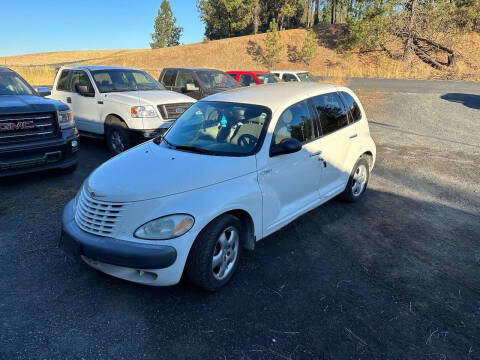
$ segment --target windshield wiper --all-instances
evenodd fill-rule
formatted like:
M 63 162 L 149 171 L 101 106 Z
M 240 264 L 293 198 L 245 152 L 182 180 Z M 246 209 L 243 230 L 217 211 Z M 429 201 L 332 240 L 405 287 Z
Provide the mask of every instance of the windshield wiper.
M 205 154 L 215 154 L 215 152 L 210 150 L 195 147 L 182 145 L 175 145 L 171 143 L 162 135 L 159 136 L 153 139 L 153 142 L 158 145 L 160 145 L 163 140 L 166 143 L 170 149 L 181 150 L 190 152 L 194 153 Z
M 194 153 L 205 154 L 216 154 L 213 151 L 195 147 L 179 145 L 175 146 L 175 149 L 187 151 Z
M 167 140 L 166 139 L 163 135 L 159 135 L 153 139 L 153 141 L 156 145 L 160 145 L 163 140 L 170 148 L 176 148 L 176 146 L 172 144 Z

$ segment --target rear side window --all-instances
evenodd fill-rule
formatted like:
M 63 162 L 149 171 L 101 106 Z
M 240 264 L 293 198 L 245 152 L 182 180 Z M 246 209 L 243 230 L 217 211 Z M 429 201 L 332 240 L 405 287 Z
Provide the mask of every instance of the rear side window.
M 251 75 L 247 74 L 243 74 L 240 76 L 239 83 L 245 86 L 248 86 L 253 83 L 256 83 L 254 79 Z
M 175 70 L 166 70 L 166 71 L 163 77 L 162 82 L 165 86 L 175 86 L 175 82 L 177 71 Z
M 345 102 L 347 109 L 350 113 L 352 121 L 355 122 L 360 120 L 362 116 L 361 111 L 358 105 L 351 95 L 345 92 L 341 92 L 341 94 Z
M 296 139 L 302 143 L 305 143 L 314 139 L 314 134 L 312 117 L 309 110 L 308 104 L 305 100 L 290 107 L 283 112 L 276 125 L 273 137 L 273 146 L 278 145 L 284 138 L 292 138 Z
M 312 102 L 318 113 L 323 135 L 326 135 L 336 131 L 348 125 L 348 120 L 347 113 L 339 96 L 337 93 L 328 93 L 312 98 Z
M 57 87 L 56 89 L 60 91 L 69 91 L 68 86 L 68 81 L 69 75 L 71 71 L 69 70 L 62 70 L 62 72 L 57 83 Z

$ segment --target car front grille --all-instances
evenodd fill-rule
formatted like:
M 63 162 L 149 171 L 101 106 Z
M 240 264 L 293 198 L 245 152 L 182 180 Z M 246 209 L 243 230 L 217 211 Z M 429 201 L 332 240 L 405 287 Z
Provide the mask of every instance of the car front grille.
M 0 115 L 0 144 L 37 141 L 56 137 L 58 133 L 57 117 L 55 112 L 49 113 L 24 114 L 18 115 Z
M 83 189 L 78 199 L 75 215 L 75 220 L 78 226 L 83 230 L 89 233 L 102 236 L 111 236 L 115 231 L 123 215 L 126 205 L 125 203 L 114 203 L 102 201 L 99 201 L 90 197 L 86 190 Z
M 160 113 L 165 120 L 175 120 L 187 110 L 192 104 L 193 103 L 175 103 L 171 104 L 166 104 L 158 105 L 158 109 Z

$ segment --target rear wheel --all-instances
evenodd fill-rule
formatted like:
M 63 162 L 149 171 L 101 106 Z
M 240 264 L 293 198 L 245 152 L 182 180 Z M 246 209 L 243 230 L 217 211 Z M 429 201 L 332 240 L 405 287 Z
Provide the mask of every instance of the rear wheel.
M 361 157 L 355 165 L 353 169 L 346 187 L 344 191 L 341 195 L 343 199 L 349 202 L 355 202 L 360 200 L 363 196 L 368 184 L 369 176 L 369 163 L 365 158 Z
M 114 156 L 128 149 L 131 143 L 130 136 L 128 132 L 128 127 L 123 121 L 116 117 L 112 116 L 107 118 L 106 133 L 106 139 L 107 145 L 110 151 Z
M 243 229 L 242 225 L 239 219 L 231 215 L 227 214 L 218 218 L 208 225 L 200 234 L 193 245 L 189 255 L 186 271 L 188 276 L 193 283 L 202 288 L 209 291 L 215 291 L 226 285 L 234 273 L 238 265 L 241 251 L 241 246 L 240 242 Z

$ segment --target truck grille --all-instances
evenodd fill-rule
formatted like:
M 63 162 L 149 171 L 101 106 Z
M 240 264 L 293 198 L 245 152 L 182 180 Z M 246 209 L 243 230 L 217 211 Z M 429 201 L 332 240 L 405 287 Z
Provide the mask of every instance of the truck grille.
M 50 113 L 23 114 L 19 115 L 0 115 L 0 144 L 37 141 L 56 137 L 58 133 L 57 117 L 55 112 Z
M 193 104 L 191 103 L 175 103 L 173 104 L 168 104 L 158 105 L 158 109 L 160 113 L 165 120 L 174 120 L 179 119 L 177 118 Z
M 102 236 L 108 236 L 113 234 L 117 226 L 123 215 L 122 214 L 125 210 L 125 204 L 119 203 L 114 203 L 95 200 L 90 197 L 85 190 L 82 190 L 76 207 L 75 220 L 78 226 L 83 230 L 89 233 Z

